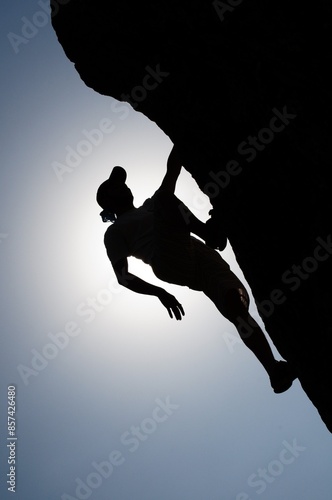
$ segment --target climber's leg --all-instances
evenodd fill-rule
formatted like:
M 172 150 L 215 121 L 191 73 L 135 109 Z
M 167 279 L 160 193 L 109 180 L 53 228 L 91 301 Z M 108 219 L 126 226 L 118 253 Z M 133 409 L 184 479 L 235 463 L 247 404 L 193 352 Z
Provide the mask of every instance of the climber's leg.
M 255 320 L 249 313 L 247 308 L 241 299 L 241 296 L 238 290 L 232 288 L 225 296 L 224 314 L 227 319 L 233 323 L 246 346 L 252 351 L 270 376 L 275 367 L 276 362 L 269 344 L 263 332 Z
M 289 388 L 296 377 L 295 373 L 287 362 L 283 361 L 278 361 L 275 359 L 269 344 L 263 332 L 257 323 L 248 312 L 248 309 L 241 298 L 238 290 L 233 289 L 228 292 L 225 297 L 225 316 L 233 323 L 246 346 L 250 349 L 265 369 L 269 376 L 271 384 L 275 392 L 279 393 L 283 392 Z

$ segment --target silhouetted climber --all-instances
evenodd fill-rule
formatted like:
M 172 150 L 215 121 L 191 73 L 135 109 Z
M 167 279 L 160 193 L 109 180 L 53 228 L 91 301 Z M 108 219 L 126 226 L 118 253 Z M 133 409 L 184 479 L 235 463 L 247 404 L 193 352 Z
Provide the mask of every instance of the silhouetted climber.
M 97 192 L 97 202 L 104 209 L 100 214 L 104 222 L 110 221 L 114 223 L 106 231 L 104 241 L 106 249 L 119 283 L 125 287 L 137 293 L 156 296 L 168 311 L 170 317 L 180 320 L 185 313 L 182 306 L 175 297 L 162 288 L 148 283 L 129 272 L 127 257 L 133 256 L 150 265 L 155 275 L 162 281 L 189 287 L 191 289 L 201 291 L 212 300 L 222 315 L 234 324 L 246 346 L 252 351 L 268 373 L 272 387 L 277 394 L 288 389 L 296 377 L 287 362 L 275 359 L 263 331 L 248 312 L 249 296 L 244 286 L 215 248 L 222 250 L 226 246 L 227 238 L 222 235 L 214 236 L 210 224 L 201 222 L 174 194 L 177 179 L 182 167 L 174 146 L 167 161 L 167 172 L 158 190 L 138 208 L 134 208 L 132 192 L 126 184 L 127 175 L 125 170 L 118 166 L 114 167 L 108 180 L 101 184 Z M 206 242 L 205 244 L 191 234 L 191 232 Z

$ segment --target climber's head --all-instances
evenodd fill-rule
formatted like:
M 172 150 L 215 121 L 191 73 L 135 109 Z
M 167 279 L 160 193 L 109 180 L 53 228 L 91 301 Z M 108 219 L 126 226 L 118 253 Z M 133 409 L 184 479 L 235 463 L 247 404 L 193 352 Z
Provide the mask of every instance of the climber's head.
M 126 171 L 121 166 L 115 166 L 112 171 L 109 178 L 100 185 L 97 191 L 96 199 L 98 204 L 103 208 L 103 212 L 100 214 L 104 222 L 109 221 L 113 221 L 122 213 L 133 208 L 133 196 L 131 191 L 125 182 L 127 177 Z

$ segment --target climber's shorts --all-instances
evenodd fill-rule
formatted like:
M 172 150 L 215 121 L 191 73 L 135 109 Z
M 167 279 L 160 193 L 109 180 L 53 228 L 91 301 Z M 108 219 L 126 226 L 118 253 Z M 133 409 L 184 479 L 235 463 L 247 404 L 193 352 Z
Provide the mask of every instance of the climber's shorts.
M 155 218 L 154 232 L 155 238 L 155 251 L 152 263 L 152 267 L 155 274 L 160 280 L 179 285 L 186 286 L 193 290 L 201 291 L 211 299 L 221 313 L 227 317 L 225 306 L 225 297 L 230 290 L 237 290 L 243 304 L 248 310 L 249 302 L 249 297 L 244 285 L 230 269 L 228 264 L 217 251 L 212 249 L 186 231 L 180 230 L 174 230 L 170 223 L 157 216 Z

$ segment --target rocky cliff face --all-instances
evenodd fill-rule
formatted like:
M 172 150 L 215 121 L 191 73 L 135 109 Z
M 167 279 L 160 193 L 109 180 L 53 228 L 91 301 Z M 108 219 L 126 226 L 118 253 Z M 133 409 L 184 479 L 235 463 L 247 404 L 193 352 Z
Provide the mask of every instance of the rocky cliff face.
M 268 333 L 282 356 L 296 365 L 302 387 L 316 407 L 328 429 L 332 431 L 331 381 L 332 295 L 330 284 L 332 262 L 331 183 L 329 173 L 331 158 L 331 95 L 330 58 L 331 8 L 329 2 L 318 0 L 311 8 L 298 1 L 230 0 L 223 1 L 183 0 L 136 1 L 130 0 L 66 0 L 60 5 L 52 0 L 52 24 L 67 56 L 73 62 L 84 83 L 98 92 L 127 102 L 157 124 L 179 148 L 184 167 L 193 175 L 202 190 L 210 196 L 215 221 L 224 227 L 237 259 L 251 288 Z

